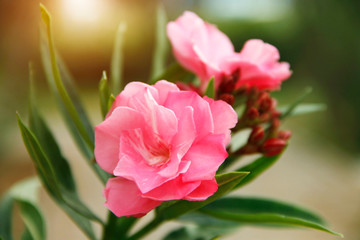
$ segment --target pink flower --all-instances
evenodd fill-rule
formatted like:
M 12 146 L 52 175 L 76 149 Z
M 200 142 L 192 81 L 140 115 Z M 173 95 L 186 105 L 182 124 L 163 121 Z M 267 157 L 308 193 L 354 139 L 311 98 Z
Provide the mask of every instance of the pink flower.
M 104 122 L 95 127 L 95 154 L 97 162 L 101 168 L 115 176 L 108 181 L 104 194 L 107 201 L 106 205 L 116 216 L 142 216 L 165 201 L 177 199 L 196 200 L 204 200 L 213 194 L 217 189 L 217 184 L 214 177 L 217 170 L 227 156 L 225 147 L 230 141 L 230 128 L 234 127 L 237 121 L 237 116 L 231 106 L 222 101 L 215 101 L 206 97 L 202 98 L 193 91 L 180 91 L 175 84 L 164 81 L 160 81 L 152 86 L 138 82 L 131 82 L 117 97 Z
M 220 31 L 215 26 L 205 22 L 195 14 L 191 12 L 186 12 L 175 21 L 168 23 L 167 29 L 167 33 L 173 48 L 173 52 L 177 60 L 183 67 L 199 76 L 202 82 L 202 91 L 206 88 L 208 82 L 211 77 L 215 77 L 215 87 L 219 88 L 220 85 L 229 81 L 235 81 L 235 90 L 243 86 L 248 87 L 256 86 L 259 89 L 267 89 L 272 90 L 279 89 L 282 81 L 290 77 L 291 73 L 289 69 L 289 64 L 284 62 L 278 62 L 280 58 L 278 50 L 273 46 L 257 39 L 248 40 L 244 46 L 240 53 L 234 52 L 234 48 L 228 37 Z

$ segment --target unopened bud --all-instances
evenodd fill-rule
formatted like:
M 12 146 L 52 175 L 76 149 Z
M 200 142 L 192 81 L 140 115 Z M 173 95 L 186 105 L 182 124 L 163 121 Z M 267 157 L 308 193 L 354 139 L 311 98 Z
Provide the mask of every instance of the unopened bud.
M 234 96 L 230 94 L 226 93 L 220 95 L 220 99 L 226 102 L 230 105 L 233 105 L 234 103 Z
M 249 109 L 247 113 L 247 117 L 251 120 L 254 120 L 258 118 L 259 117 L 259 113 L 257 109 L 253 107 Z
M 263 141 L 264 135 L 265 137 L 264 128 L 261 126 L 257 126 L 255 127 L 254 127 L 251 133 L 249 138 L 249 142 L 254 144 L 259 143 L 262 139 Z
M 276 138 L 271 138 L 267 140 L 266 140 L 263 145 L 262 147 L 262 151 L 265 156 L 269 156 L 268 157 L 277 155 L 281 153 L 286 145 L 286 141 Z
M 281 139 L 282 140 L 287 141 L 289 138 L 290 140 L 290 138 L 292 134 L 290 131 L 280 131 L 277 136 L 277 138 Z

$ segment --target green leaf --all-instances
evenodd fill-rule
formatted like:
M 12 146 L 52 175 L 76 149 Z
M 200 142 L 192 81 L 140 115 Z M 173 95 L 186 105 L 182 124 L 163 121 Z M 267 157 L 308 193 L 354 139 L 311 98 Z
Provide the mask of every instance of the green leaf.
M 64 105 L 66 110 L 71 118 L 74 124 L 82 137 L 89 148 L 92 150 L 94 149 L 94 136 L 89 134 L 86 127 L 83 123 L 79 114 L 62 81 L 61 75 L 57 63 L 56 53 L 52 34 L 51 23 L 51 18 L 49 13 L 44 5 L 40 4 L 41 13 L 41 17 L 45 26 L 45 30 L 47 38 L 48 44 L 48 49 L 50 57 L 51 66 L 51 70 L 54 82 L 58 93 Z
M 111 75 L 112 87 L 112 91 L 116 96 L 123 88 L 122 74 L 123 64 L 123 52 L 124 38 L 124 34 L 126 30 L 126 24 L 125 22 L 121 22 L 118 27 L 115 39 L 112 57 L 110 69 Z
M 216 95 L 215 90 L 214 77 L 212 77 L 209 81 L 204 95 L 214 99 L 215 97 L 215 93 Z
M 248 198 L 237 198 L 233 197 L 229 198 L 220 199 L 210 204 L 199 210 L 201 212 L 222 220 L 234 221 L 243 224 L 250 224 L 271 226 L 295 226 L 306 227 L 321 230 L 335 235 L 342 236 L 342 234 L 334 232 L 322 225 L 323 221 L 316 215 L 308 211 L 295 206 L 271 200 Z
M 12 225 L 11 227 L 12 217 L 12 212 L 14 201 L 14 200 L 9 194 L 5 194 L 2 198 L 0 202 L 0 236 L 5 240 L 11 240 L 13 239 L 11 231 Z
M 193 211 L 202 207 L 214 201 L 229 192 L 249 174 L 248 172 L 232 172 L 216 175 L 216 180 L 219 186 L 217 191 L 210 197 L 204 201 L 192 201 L 180 200 L 173 204 L 157 212 L 157 217 L 168 220 L 176 218 L 188 212 Z
M 302 94 L 292 103 L 283 111 L 281 117 L 280 115 L 280 119 L 284 119 L 291 115 L 292 113 L 299 104 L 304 101 L 305 98 L 312 92 L 312 88 L 311 87 L 307 87 Z
M 163 238 L 163 240 L 185 240 L 183 239 L 190 240 L 204 240 L 215 239 L 220 236 L 220 232 L 224 232 L 224 230 L 216 227 L 215 228 L 203 226 L 203 227 L 196 226 L 190 225 L 186 225 L 170 232 L 170 233 Z
M 164 6 L 159 2 L 157 7 L 156 30 L 155 48 L 154 49 L 152 65 L 151 74 L 151 79 L 152 79 L 158 76 L 164 71 L 166 62 L 166 58 L 168 54 L 169 48 L 169 44 L 167 39 L 166 30 L 167 18 Z
M 299 218 L 320 224 L 325 224 L 322 218 L 308 210 L 302 208 L 291 204 L 271 199 L 258 198 L 248 197 L 224 197 L 213 202 L 203 208 L 204 209 L 214 210 L 219 211 L 232 212 L 242 214 L 249 214 L 272 213 L 280 214 L 286 216 Z
M 67 178 L 66 174 L 71 174 L 66 166 L 65 161 L 61 155 L 55 160 L 63 162 L 59 164 L 62 172 L 58 172 L 58 169 L 54 169 L 54 165 L 53 161 L 49 159 L 45 152 L 42 148 L 38 140 L 32 131 L 26 127 L 18 115 L 18 122 L 22 137 L 26 147 L 30 155 L 33 160 L 39 176 L 46 189 L 50 195 L 72 218 L 80 227 L 88 225 L 86 221 L 90 219 L 103 223 L 102 221 L 87 208 L 78 198 L 75 191 L 75 187 L 72 180 L 66 179 Z M 90 238 L 94 239 L 92 229 L 82 229 Z M 56 153 L 57 149 L 52 149 L 53 153 Z M 41 126 L 41 122 L 37 122 L 38 126 Z M 42 126 L 43 132 L 46 127 Z M 51 136 L 51 132 L 47 134 Z M 63 178 L 65 180 L 58 181 Z M 79 217 L 76 214 L 83 216 Z M 48 145 L 54 144 L 53 142 Z
M 46 235 L 45 222 L 43 218 L 40 210 L 38 206 L 38 190 L 40 185 L 37 178 L 29 178 L 18 183 L 13 186 L 4 196 L 0 204 L 0 234 L 3 238 L 8 240 L 13 239 L 11 233 L 11 216 L 14 202 L 19 205 L 20 215 L 25 225 L 25 230 L 27 234 L 28 239 L 41 240 L 46 239 Z
M 239 182 L 235 187 L 235 188 L 239 188 L 255 179 L 256 177 L 262 173 L 272 165 L 281 157 L 282 153 L 277 155 L 269 157 L 263 156 L 257 159 L 253 162 L 238 169 L 236 170 L 239 171 L 246 171 L 250 172 L 243 181 Z M 284 148 L 283 153 L 285 150 Z
M 103 71 L 102 77 L 99 83 L 99 91 L 100 105 L 103 118 L 105 118 L 106 115 L 109 109 L 108 106 L 108 104 L 110 96 L 110 91 L 107 78 L 106 73 L 107 72 Z
M 183 68 L 176 62 L 169 66 L 159 75 L 149 81 L 149 84 L 155 84 L 157 81 L 162 80 L 166 80 L 170 82 L 189 82 L 193 80 L 194 79 L 194 75 Z
M 326 110 L 327 106 L 324 104 L 299 104 L 290 112 L 287 115 L 287 117 L 290 117 L 294 116 L 303 115 L 316 112 L 322 111 Z M 287 106 L 283 107 L 279 107 L 278 109 L 282 114 L 282 116 L 288 111 L 289 107 L 290 106 Z M 283 116 L 282 118 L 284 118 Z
M 103 170 L 96 164 L 94 164 L 93 146 L 89 146 L 85 141 L 80 131 L 67 108 L 66 103 L 61 96 L 60 90 L 58 88 L 56 84 L 55 77 L 53 73 L 53 66 L 47 45 L 48 43 L 42 42 L 41 46 L 42 60 L 50 88 L 56 97 L 59 108 L 72 135 L 79 148 L 82 152 L 86 158 L 88 163 L 93 169 L 102 182 L 105 183 L 108 178 L 108 174 Z M 92 142 L 94 141 L 94 132 L 90 122 L 81 103 L 77 93 L 75 89 L 74 82 L 70 74 L 63 63 L 60 58 L 57 58 L 59 65 L 61 74 L 63 77 L 66 89 L 69 94 L 70 100 L 74 105 L 75 111 L 79 114 L 79 118 L 87 133 L 90 137 Z M 30 75 L 34 75 L 31 73 L 32 69 L 30 69 Z M 33 76 L 32 79 L 33 82 Z
M 108 107 L 109 111 L 112 105 L 115 100 L 115 98 L 113 94 L 112 93 L 109 97 L 108 102 Z

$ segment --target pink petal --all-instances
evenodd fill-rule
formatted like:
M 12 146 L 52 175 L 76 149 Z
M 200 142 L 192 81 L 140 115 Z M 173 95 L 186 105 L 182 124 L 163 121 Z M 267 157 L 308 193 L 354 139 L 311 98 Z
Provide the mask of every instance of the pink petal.
M 217 190 L 218 189 L 218 185 L 215 179 L 211 179 L 213 180 L 208 180 L 202 181 L 200 185 L 192 192 L 189 194 L 184 198 L 185 200 L 196 201 L 203 201 L 214 194 Z
M 185 198 L 184 197 L 186 196 L 199 186 L 201 182 L 200 181 L 192 182 L 183 182 L 181 176 L 177 177 L 177 178 L 167 182 L 151 191 L 144 194 L 142 194 L 146 197 L 156 200 L 162 201 L 166 201 Z
M 158 201 L 151 199 L 143 197 L 141 193 L 134 182 L 128 180 L 120 177 L 116 177 L 108 180 L 104 193 L 106 200 L 105 206 L 114 213 L 117 217 L 126 216 L 133 216 L 137 217 L 142 216 L 161 204 L 161 201 Z
M 215 74 L 218 69 L 219 63 L 222 59 L 234 51 L 233 45 L 227 36 L 217 29 L 217 27 L 205 22 L 195 14 L 191 12 L 186 12 L 175 21 L 168 24 L 167 29 L 168 36 L 173 46 L 173 51 L 175 56 L 182 66 L 198 75 L 202 80 L 206 82 Z
M 183 159 L 187 161 L 191 161 L 191 164 L 187 172 L 183 174 L 183 180 L 186 181 L 211 180 L 214 176 L 219 166 L 221 165 L 228 155 L 225 148 L 224 141 L 224 135 L 223 134 L 219 135 L 209 135 L 205 137 L 198 142 L 194 143 L 183 158 Z
M 225 102 L 221 100 L 215 101 L 212 99 L 205 96 L 204 98 L 210 105 L 211 112 L 213 117 L 214 125 L 214 134 L 224 134 L 225 136 L 225 145 L 227 145 L 230 141 L 231 137 L 231 133 L 230 129 L 234 127 L 235 127 L 236 124 L 238 120 L 237 114 L 231 106 Z
M 169 81 L 163 80 L 159 80 L 161 81 L 156 82 L 156 84 L 152 86 L 158 90 L 159 99 L 158 102 L 159 105 L 163 105 L 167 97 L 169 92 L 172 91 L 179 91 L 179 89 L 176 85 L 176 84 L 168 82 Z
M 120 106 L 128 106 L 129 102 L 129 98 L 130 99 L 139 92 L 145 89 L 148 89 L 156 100 L 158 99 L 157 90 L 153 87 L 146 84 L 142 82 L 129 82 L 131 83 L 127 84 L 123 91 L 115 98 L 114 102 L 107 115 L 106 118 L 110 116 L 114 109 Z
M 119 140 L 121 133 L 123 130 L 139 128 L 145 125 L 142 115 L 134 110 L 127 107 L 117 107 L 113 112 L 105 121 L 95 127 L 95 157 L 97 162 L 101 168 L 110 173 L 112 173 L 117 164 L 119 160 Z
M 164 105 L 166 107 L 173 110 L 179 120 L 184 112 L 184 111 L 187 106 L 191 106 L 195 112 L 193 114 L 194 118 L 194 122 L 196 127 L 197 133 L 197 138 L 201 138 L 210 133 L 213 133 L 214 129 L 213 121 L 212 116 L 208 102 L 201 98 L 197 93 L 189 91 L 182 91 L 178 92 L 169 92 L 168 97 Z

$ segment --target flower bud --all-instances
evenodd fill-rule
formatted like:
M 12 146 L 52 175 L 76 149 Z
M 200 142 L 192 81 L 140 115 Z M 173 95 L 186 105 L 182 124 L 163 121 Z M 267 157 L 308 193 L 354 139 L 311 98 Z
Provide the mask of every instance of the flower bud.
M 265 129 L 261 126 L 255 126 L 252 131 L 249 138 L 249 143 L 253 143 L 254 144 L 258 143 L 263 140 L 265 135 L 264 130 Z
M 247 117 L 251 120 L 254 120 L 258 118 L 259 117 L 259 113 L 257 109 L 253 107 L 249 109 L 247 113 Z
M 290 138 L 292 134 L 290 131 L 280 131 L 278 134 L 277 138 L 281 139 L 282 140 L 287 141 L 289 138 L 290 140 Z
M 219 99 L 224 101 L 230 105 L 233 105 L 234 101 L 234 96 L 230 94 L 226 93 L 222 94 L 221 94 L 219 98 Z
M 262 147 L 262 151 L 264 155 L 268 157 L 277 155 L 282 152 L 284 148 L 286 145 L 286 141 L 276 138 L 271 138 L 267 140 L 266 140 L 263 145 Z

